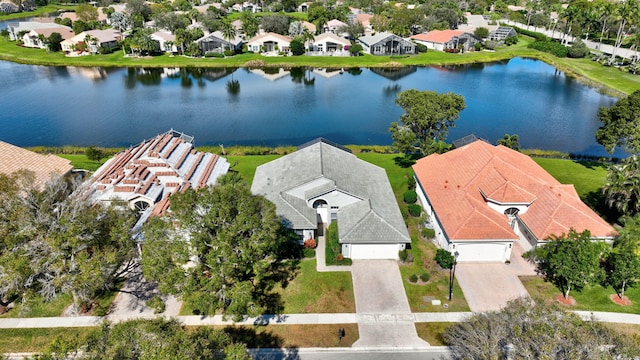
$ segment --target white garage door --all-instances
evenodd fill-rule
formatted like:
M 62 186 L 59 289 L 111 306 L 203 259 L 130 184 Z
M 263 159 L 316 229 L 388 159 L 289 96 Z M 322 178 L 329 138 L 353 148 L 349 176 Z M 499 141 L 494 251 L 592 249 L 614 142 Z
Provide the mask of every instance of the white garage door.
M 500 243 L 465 244 L 457 243 L 455 249 L 459 252 L 458 262 L 504 262 L 510 254 L 508 244 Z
M 351 249 L 351 259 L 398 259 L 399 244 L 383 244 L 379 245 L 359 244 L 357 245 L 354 244 L 350 245 Z

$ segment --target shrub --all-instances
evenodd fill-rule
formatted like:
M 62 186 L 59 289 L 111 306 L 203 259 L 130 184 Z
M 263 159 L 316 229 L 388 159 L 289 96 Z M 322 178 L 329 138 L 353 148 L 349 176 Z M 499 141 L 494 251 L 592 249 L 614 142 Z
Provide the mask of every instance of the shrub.
M 151 299 L 146 301 L 146 305 L 151 308 L 154 309 L 154 313 L 157 314 L 162 313 L 165 311 L 166 307 L 165 302 L 157 295 L 152 298 Z
M 427 46 L 423 45 L 425 44 L 415 43 L 416 49 L 418 53 L 426 53 L 428 50 Z
M 529 44 L 528 47 L 534 49 L 545 52 L 550 53 L 558 57 L 566 57 L 568 52 L 568 48 L 561 44 L 557 42 L 553 41 L 536 41 L 536 42 Z
M 316 240 L 314 239 L 305 239 L 303 243 L 304 248 L 312 248 L 310 249 L 316 248 L 317 244 Z
M 230 49 L 228 49 L 224 51 L 224 56 L 230 57 L 235 55 L 235 51 Z
M 589 55 L 590 51 L 589 49 L 584 42 L 578 39 L 568 50 L 568 54 L 567 52 L 568 57 L 573 58 L 583 58 Z
M 313 258 L 316 256 L 316 252 L 315 249 L 311 248 L 304 248 L 303 251 L 303 257 L 306 258 Z
M 404 202 L 408 204 L 412 204 L 416 203 L 417 199 L 417 194 L 415 190 L 408 190 L 410 191 L 406 191 L 403 195 Z
M 474 30 L 474 35 L 479 38 L 482 39 L 487 38 L 489 35 L 489 29 L 485 27 L 479 27 Z
M 422 209 L 420 205 L 416 204 L 409 204 L 408 207 L 408 213 L 414 217 L 418 217 L 421 215 Z
M 512 45 L 517 44 L 519 39 L 518 36 L 510 36 L 504 39 L 504 43 L 509 46 Z
M 431 239 L 435 237 L 435 230 L 433 229 L 428 228 L 424 227 L 426 228 L 422 228 L 421 233 L 422 237 L 424 238 Z
M 409 281 L 412 283 L 416 283 L 418 279 L 418 276 L 416 274 L 412 274 L 409 278 Z
M 411 176 L 407 179 L 407 186 L 408 190 L 415 190 L 416 188 L 416 182 L 415 177 Z
M 207 58 L 224 58 L 225 55 L 221 53 L 213 52 L 209 52 L 204 55 Z
M 437 249 L 435 257 L 435 260 L 441 268 L 446 269 L 450 269 L 452 266 L 454 262 L 454 257 L 449 251 L 442 249 Z
M 430 279 L 430 274 L 425 272 L 420 275 L 420 277 L 421 281 L 426 282 L 428 282 Z
M 474 47 L 475 51 L 480 51 L 482 48 L 482 44 L 480 42 L 476 42 L 478 43 L 475 43 Z
M 300 39 L 296 38 L 290 42 L 290 49 L 293 55 L 295 56 L 299 56 L 304 54 L 305 52 L 304 44 L 303 43 Z
M 407 259 L 409 254 L 407 250 L 405 249 L 399 251 L 399 258 L 402 262 L 406 262 Z
M 495 50 L 498 46 L 499 44 L 495 41 L 489 40 L 484 43 L 485 48 L 489 49 L 490 50 Z

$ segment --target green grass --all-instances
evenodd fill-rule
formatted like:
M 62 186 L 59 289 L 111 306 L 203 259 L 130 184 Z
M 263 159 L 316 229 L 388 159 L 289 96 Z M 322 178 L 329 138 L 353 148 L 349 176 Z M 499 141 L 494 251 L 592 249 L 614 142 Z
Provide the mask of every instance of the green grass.
M 243 179 L 250 185 L 251 185 L 255 174 L 256 168 L 261 165 L 273 160 L 281 156 L 282 155 L 254 155 L 250 156 L 225 156 L 231 165 L 231 169 L 238 172 Z
M 60 154 L 56 156 L 58 156 L 71 161 L 72 166 L 76 169 L 81 169 L 90 171 L 94 171 L 98 169 L 107 159 L 103 159 L 100 163 L 90 160 L 85 155 L 73 154 Z
M 597 285 L 595 286 L 589 286 L 580 291 L 571 291 L 569 295 L 576 299 L 576 305 L 566 307 L 570 310 L 583 310 L 613 312 L 640 314 L 640 287 L 629 288 L 625 291 L 625 295 L 631 300 L 633 304 L 629 306 L 623 306 L 613 303 L 609 298 L 610 295 L 615 294 L 615 290 L 609 286 L 605 287 Z M 525 276 L 520 278 L 527 291 L 533 298 L 541 299 L 548 302 L 554 302 L 553 297 L 563 293 L 551 283 L 538 276 Z
M 316 259 L 307 259 L 300 262 L 300 271 L 298 275 L 294 280 L 290 282 L 286 288 L 277 290 L 281 295 L 285 306 L 283 313 L 287 314 L 296 313 L 351 313 L 355 312 L 355 302 L 351 274 L 350 272 L 316 272 Z
M 640 88 L 640 76 L 635 76 L 612 67 L 605 67 L 587 59 L 560 59 L 546 53 L 526 48 L 532 42 L 532 38 L 522 37 L 518 44 L 507 47 L 502 47 L 493 52 L 485 51 L 451 54 L 434 51 L 401 58 L 386 56 L 332 57 L 303 56 L 291 57 L 264 57 L 258 54 L 243 54 L 225 58 L 189 58 L 182 56 L 161 55 L 141 58 L 125 57 L 121 50 L 110 54 L 68 58 L 61 53 L 49 53 L 41 49 L 23 48 L 5 39 L 0 39 L 0 59 L 27 64 L 71 66 L 130 67 L 247 67 L 250 61 L 259 61 L 259 66 L 280 67 L 308 66 L 321 68 L 406 66 L 411 65 L 428 66 L 483 63 L 507 60 L 516 57 L 539 59 L 559 68 L 568 73 L 594 85 L 600 84 L 619 93 L 630 93 Z
M 73 10 L 77 7 L 74 5 L 70 5 L 48 4 L 50 5 L 43 6 L 33 11 L 8 14 L 4 14 L 0 15 L 0 21 L 4 21 L 9 20 L 30 17 L 46 16 L 50 14 L 55 13 L 59 10 Z
M 99 327 L 89 327 L 85 328 L 49 328 L 27 329 L 0 329 L 0 353 L 13 352 L 36 352 L 44 350 L 58 337 L 72 341 L 78 341 L 80 344 L 86 341 L 89 335 L 99 330 Z
M 443 335 L 448 327 L 452 325 L 451 323 L 415 323 L 417 333 L 420 338 L 426 341 L 432 346 L 446 346 Z
M 63 311 L 67 306 L 71 305 L 73 301 L 71 296 L 67 294 L 62 294 L 49 302 L 45 302 L 43 298 L 39 296 L 32 297 L 27 303 L 23 304 L 18 301 L 15 302 L 15 307 L 10 311 L 0 316 L 1 319 L 2 317 L 9 318 L 32 317 L 55 317 L 62 316 Z
M 573 184 L 579 196 L 583 198 L 592 192 L 600 191 L 605 182 L 607 173 L 607 168 L 605 164 L 591 161 L 577 161 L 561 159 L 541 158 L 534 158 L 532 159 L 542 167 L 557 180 L 561 183 L 566 184 Z

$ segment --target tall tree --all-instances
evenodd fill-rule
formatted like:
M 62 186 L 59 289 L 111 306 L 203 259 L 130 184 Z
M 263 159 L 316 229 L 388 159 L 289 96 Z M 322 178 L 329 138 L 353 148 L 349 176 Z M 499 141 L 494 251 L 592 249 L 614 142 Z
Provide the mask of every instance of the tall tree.
M 229 51 L 233 50 L 232 49 L 231 44 L 235 39 L 237 34 L 236 29 L 233 24 L 229 21 L 225 20 L 222 21 L 221 31 L 224 38 L 229 44 Z
M 79 4 L 76 9 L 76 14 L 78 18 L 79 19 L 86 22 L 98 20 L 98 9 L 95 7 L 89 4 L 83 3 L 84 4 Z
M 604 147 L 611 154 L 619 147 L 628 152 L 634 154 L 640 154 L 640 90 L 638 90 L 628 96 L 617 101 L 616 104 L 610 107 L 601 107 L 598 114 L 598 118 L 603 124 L 596 132 L 596 141 Z
M 458 323 L 448 328 L 444 336 L 446 343 L 451 347 L 453 359 L 570 359 L 574 360 L 611 359 L 631 359 L 640 354 L 639 346 L 610 328 L 596 321 L 584 321 L 576 315 L 556 305 L 547 304 L 542 301 L 532 301 L 526 298 L 520 298 L 509 302 L 504 308 L 496 312 L 485 312 L 475 314 L 463 322 Z
M 61 34 L 57 32 L 53 32 L 47 39 L 46 44 L 47 42 L 47 50 L 51 52 L 57 52 L 61 50 L 61 43 L 64 39 L 62 38 Z
M 591 234 L 587 229 L 580 234 L 571 228 L 568 234 L 564 234 L 541 246 L 529 251 L 528 256 L 534 260 L 545 277 L 562 291 L 565 298 L 569 298 L 571 289 L 580 290 L 589 284 L 595 284 L 601 281 L 604 275 L 600 265 L 600 261 L 603 251 L 602 244 L 590 241 Z
M 628 251 L 615 249 L 607 256 L 606 263 L 606 268 L 607 282 L 613 287 L 621 300 L 624 296 L 625 289 L 634 285 L 640 280 L 640 258 L 637 253 L 633 251 Z
M 242 23 L 242 29 L 244 33 L 247 38 L 252 38 L 258 33 L 260 22 L 256 16 L 251 12 L 242 12 L 240 19 Z
M 637 0 L 627 0 L 618 3 L 615 14 L 619 21 L 619 25 L 613 50 L 611 56 L 611 62 L 615 61 L 616 50 L 621 46 L 625 36 L 625 30 L 626 26 L 633 23 L 637 21 L 640 14 L 640 7 Z
M 640 213 L 640 159 L 636 154 L 623 160 L 621 164 L 611 165 L 608 170 L 607 179 L 603 187 L 603 191 L 607 203 L 609 207 L 616 209 L 623 214 L 633 216 Z
M 246 315 L 254 316 L 262 314 L 278 300 L 271 292 L 277 283 L 286 283 L 296 265 L 296 261 L 287 261 L 285 254 L 293 243 L 283 230 L 283 225 L 276 214 L 274 205 L 262 197 L 252 195 L 247 185 L 235 174 L 227 174 L 219 179 L 218 185 L 195 191 L 190 190 L 172 197 L 171 211 L 172 216 L 166 219 L 154 218 L 144 228 L 145 243 L 143 247 L 142 262 L 145 277 L 158 282 L 162 292 L 180 295 L 202 314 L 214 314 L 219 310 L 237 320 Z M 180 231 L 175 230 L 174 223 L 180 224 Z M 191 257 L 192 264 L 185 267 Z
M 128 30 L 132 27 L 132 22 L 130 16 L 121 12 L 113 12 L 109 17 L 112 27 L 117 30 L 122 32 Z
M 100 292 L 113 289 L 117 280 L 133 262 L 135 251 L 129 232 L 135 220 L 132 213 L 99 206 L 93 206 L 76 194 L 76 185 L 68 182 L 64 179 L 55 179 L 49 182 L 42 191 L 33 186 L 33 177 L 27 174 L 18 174 L 11 177 L 2 177 L 0 194 L 2 210 L 0 214 L 0 263 L 2 267 L 0 274 L 0 299 L 7 301 L 17 297 L 27 300 L 31 294 L 39 294 L 47 300 L 53 299 L 62 293 L 69 293 L 73 296 L 75 308 L 89 304 Z
M 399 93 L 395 101 L 404 110 L 404 114 L 400 118 L 400 123 L 393 122 L 389 130 L 392 136 L 394 147 L 404 153 L 411 152 L 418 150 L 424 155 L 428 155 L 428 150 L 433 142 L 437 142 L 446 139 L 448 128 L 455 126 L 454 122 L 465 107 L 464 96 L 452 93 L 439 94 L 433 91 L 420 91 L 411 89 Z

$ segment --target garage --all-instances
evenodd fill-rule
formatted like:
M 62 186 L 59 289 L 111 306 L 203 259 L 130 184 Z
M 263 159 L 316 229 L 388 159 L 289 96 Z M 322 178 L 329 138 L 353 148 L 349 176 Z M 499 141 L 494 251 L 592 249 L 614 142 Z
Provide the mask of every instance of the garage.
M 343 244 L 343 255 L 352 259 L 392 259 L 396 260 L 399 258 L 398 253 L 400 249 L 404 247 L 404 244 Z M 349 252 L 344 251 L 350 248 Z
M 455 242 L 455 250 L 459 253 L 457 261 L 460 262 L 503 262 L 510 259 L 512 242 L 486 243 L 488 242 L 476 243 Z

